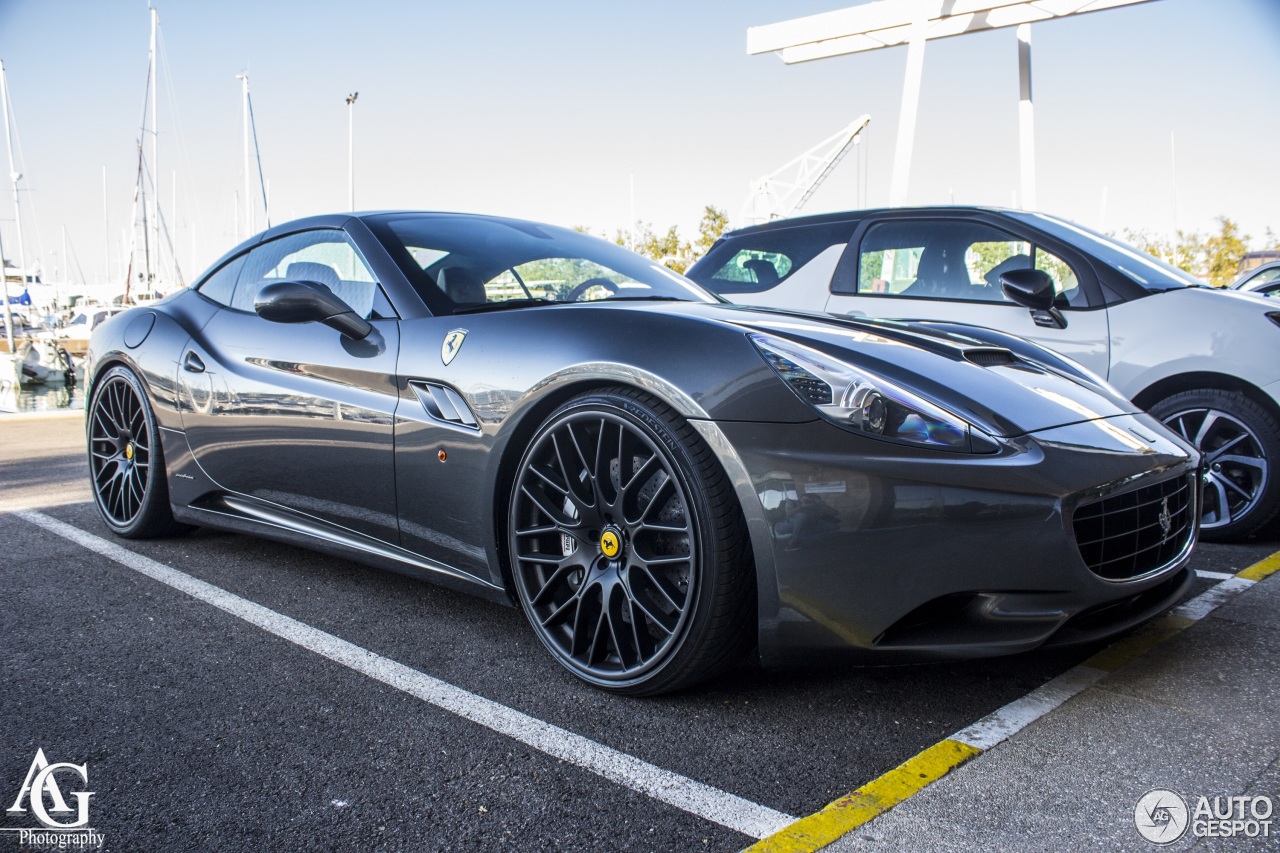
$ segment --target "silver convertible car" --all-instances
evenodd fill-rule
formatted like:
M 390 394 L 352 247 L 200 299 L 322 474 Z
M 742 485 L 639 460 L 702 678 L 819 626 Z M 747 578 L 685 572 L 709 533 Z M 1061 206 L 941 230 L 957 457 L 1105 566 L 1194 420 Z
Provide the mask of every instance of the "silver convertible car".
M 1215 291 L 1181 270 L 1114 239 L 1051 215 L 985 208 L 949 207 L 869 210 L 781 220 L 728 233 L 687 273 L 695 281 L 736 303 L 829 313 L 840 316 L 942 321 L 981 326 L 1024 337 L 1080 362 L 1202 451 L 1206 459 L 1203 522 L 1204 538 L 1230 540 L 1250 535 L 1280 517 L 1280 325 L 1280 303 L 1241 291 Z M 1008 290 L 1002 282 L 1009 275 L 1042 284 Z
M 553 226 L 471 214 L 391 213 L 320 216 L 276 227 L 234 248 L 189 289 L 114 317 L 94 331 L 89 357 L 87 439 L 94 497 L 106 525 L 121 537 L 157 537 L 200 525 L 262 536 L 398 570 L 521 608 L 541 643 L 570 673 L 600 688 L 636 695 L 679 689 L 722 671 L 754 647 L 769 666 L 829 654 L 880 662 L 1002 654 L 1105 637 L 1159 613 L 1184 595 L 1192 578 L 1186 563 L 1197 536 L 1199 455 L 1188 444 L 1080 367 L 1020 338 L 951 326 L 860 321 L 729 305 L 679 275 L 610 243 Z

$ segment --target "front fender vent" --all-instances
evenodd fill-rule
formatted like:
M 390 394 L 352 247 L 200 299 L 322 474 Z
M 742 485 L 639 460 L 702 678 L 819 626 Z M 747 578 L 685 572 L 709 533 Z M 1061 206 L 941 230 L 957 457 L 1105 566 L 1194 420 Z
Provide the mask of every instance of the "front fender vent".
M 479 431 L 479 424 L 476 417 L 460 394 L 449 386 L 416 380 L 408 383 L 431 419 L 443 424 L 473 431 Z

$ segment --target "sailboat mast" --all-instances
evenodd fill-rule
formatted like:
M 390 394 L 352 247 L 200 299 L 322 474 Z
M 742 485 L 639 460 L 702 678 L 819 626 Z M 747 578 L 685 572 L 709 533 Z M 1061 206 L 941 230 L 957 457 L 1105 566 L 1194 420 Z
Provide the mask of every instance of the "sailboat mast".
M 105 163 L 102 167 L 103 214 L 104 234 L 104 274 L 103 281 L 109 281 L 111 276 L 111 245 L 110 224 L 108 208 L 107 173 Z
M 151 7 L 150 53 L 152 72 L 150 76 L 152 89 L 150 97 L 152 146 L 150 169 L 152 175 L 151 214 L 151 225 L 154 235 L 152 242 L 155 248 L 156 260 L 154 270 L 151 264 L 149 254 L 147 266 L 148 292 L 154 291 L 158 283 L 160 265 L 160 232 L 159 201 L 160 195 L 158 153 L 158 66 L 157 37 L 159 21 L 158 9 Z
M 249 78 L 247 71 L 236 76 L 242 81 L 243 144 L 243 163 L 244 193 L 243 198 L 245 219 L 246 239 L 255 232 L 253 194 L 251 190 L 250 150 Z
M 25 289 L 28 271 L 26 265 L 21 222 L 18 183 L 22 176 L 16 169 L 14 160 L 10 122 L 11 102 L 3 60 L 0 60 L 0 107 L 4 114 L 4 124 L 9 170 L 11 180 L 18 251 L 18 263 L 22 276 L 22 283 Z M 9 308 L 6 300 L 5 310 L 7 315 Z

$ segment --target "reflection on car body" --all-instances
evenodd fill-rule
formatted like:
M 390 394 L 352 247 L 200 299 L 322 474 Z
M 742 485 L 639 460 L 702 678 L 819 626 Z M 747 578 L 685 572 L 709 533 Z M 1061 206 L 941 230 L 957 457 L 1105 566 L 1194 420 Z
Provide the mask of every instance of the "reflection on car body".
M 190 289 L 107 321 L 93 335 L 89 371 L 89 457 L 95 501 L 107 526 L 124 537 L 155 536 L 201 525 L 268 537 L 402 571 L 521 608 L 550 655 L 578 678 L 605 689 L 640 695 L 678 689 L 722 672 L 753 646 L 770 666 L 833 656 L 884 662 L 1002 654 L 1110 635 L 1162 611 L 1186 592 L 1197 523 L 1196 452 L 1086 370 L 1024 340 L 905 323 L 858 321 L 728 305 L 683 277 L 608 242 L 549 225 L 458 214 L 381 213 L 317 217 L 279 226 L 234 248 Z

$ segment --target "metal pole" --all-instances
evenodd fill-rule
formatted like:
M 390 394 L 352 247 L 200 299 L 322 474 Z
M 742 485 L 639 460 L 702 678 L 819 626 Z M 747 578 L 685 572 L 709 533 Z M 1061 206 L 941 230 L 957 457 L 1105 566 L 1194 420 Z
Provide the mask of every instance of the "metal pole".
M 925 1 L 917 0 L 915 7 L 909 44 L 895 155 L 891 183 L 890 206 L 902 206 L 906 201 L 911 160 L 919 101 L 926 37 L 928 10 Z
M 20 370 L 16 364 L 16 354 L 9 299 L 9 293 L 7 273 L 5 266 L 5 261 L 2 236 L 0 236 L 0 279 L 3 283 L 3 308 L 5 333 L 9 352 L 14 359 L 13 365 L 15 369 L 15 379 L 20 375 L 16 371 Z
M 110 280 L 110 241 L 108 207 L 107 178 L 107 173 L 105 163 L 102 168 L 103 205 L 104 227 L 104 280 Z
M 171 252 L 174 272 L 173 279 L 173 284 L 181 284 L 179 279 L 180 267 L 178 260 L 178 248 L 177 187 L 176 170 L 172 170 L 171 175 L 171 226 L 169 231 Z
M 1037 209 L 1035 171 L 1034 130 L 1031 67 L 1031 24 L 1019 24 L 1016 29 L 1018 48 L 1020 94 L 1019 109 L 1021 192 L 1021 209 L 1032 210 Z
M 346 100 L 349 110 L 348 146 L 349 152 L 348 164 L 349 180 L 349 207 L 351 211 L 355 212 L 355 200 L 353 154 L 353 138 L 354 104 L 358 96 L 358 91 L 347 96 Z
M 249 96 L 249 80 L 247 72 L 236 76 L 242 81 L 243 152 L 244 193 L 245 233 L 246 239 L 254 233 L 254 214 L 251 188 L 250 165 L 250 153 Z
M 12 138 L 10 127 L 10 99 L 6 74 L 2 60 L 0 60 L 0 107 L 4 114 L 4 125 L 9 169 L 13 196 L 15 224 L 17 234 L 18 260 L 23 285 L 25 290 L 27 273 L 20 212 L 18 183 L 23 176 L 16 171 L 13 157 Z M 9 309 L 6 297 L 5 312 L 7 318 Z
M 158 150 L 158 66 L 157 37 L 159 22 L 158 9 L 151 7 L 152 24 L 150 45 L 152 66 L 151 82 L 152 86 L 151 109 L 152 150 L 151 169 L 153 177 L 151 216 L 156 261 L 153 269 L 149 262 L 147 271 L 148 275 L 147 289 L 149 294 L 156 289 L 161 267 L 161 251 L 159 205 L 160 190 L 159 183 Z

